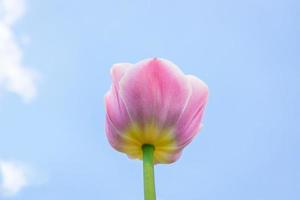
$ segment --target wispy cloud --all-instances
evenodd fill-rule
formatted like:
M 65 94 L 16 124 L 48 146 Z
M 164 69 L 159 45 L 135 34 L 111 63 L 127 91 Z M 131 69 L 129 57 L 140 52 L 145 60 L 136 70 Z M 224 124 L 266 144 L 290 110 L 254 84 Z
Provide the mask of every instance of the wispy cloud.
M 0 0 L 0 92 L 4 90 L 12 92 L 20 96 L 25 102 L 29 102 L 36 96 L 37 92 L 36 84 L 37 78 L 37 73 L 23 65 L 22 60 L 23 53 L 21 48 L 18 44 L 15 35 L 13 31 L 13 27 L 17 21 L 21 19 L 25 12 L 25 0 Z
M 13 196 L 17 194 L 19 192 L 25 187 L 29 185 L 29 169 L 23 165 L 22 164 L 10 161 L 0 161 L 0 175 L 2 182 L 0 182 L 0 195 L 3 196 Z
M 14 160 L 6 160 L 0 159 L 0 199 L 8 197 L 13 197 L 17 195 L 17 194 L 27 187 L 34 186 L 39 186 L 44 184 L 49 181 L 48 180 L 48 176 L 44 173 L 31 165 L 30 165 L 26 163 Z

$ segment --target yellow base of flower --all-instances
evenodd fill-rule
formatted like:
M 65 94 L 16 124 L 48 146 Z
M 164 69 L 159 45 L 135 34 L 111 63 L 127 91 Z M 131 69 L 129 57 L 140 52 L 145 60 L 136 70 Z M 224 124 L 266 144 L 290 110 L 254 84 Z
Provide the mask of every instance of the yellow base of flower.
M 126 131 L 122 134 L 123 142 L 121 149 L 121 151 L 127 154 L 131 158 L 143 160 L 143 155 L 142 146 L 145 144 L 150 144 L 154 146 L 154 163 L 168 163 L 173 162 L 174 153 L 178 151 L 177 145 L 176 144 L 176 140 L 174 136 L 173 131 L 171 128 L 166 129 L 162 129 L 158 127 L 155 123 L 148 123 L 145 127 L 141 128 L 138 124 L 132 123 Z

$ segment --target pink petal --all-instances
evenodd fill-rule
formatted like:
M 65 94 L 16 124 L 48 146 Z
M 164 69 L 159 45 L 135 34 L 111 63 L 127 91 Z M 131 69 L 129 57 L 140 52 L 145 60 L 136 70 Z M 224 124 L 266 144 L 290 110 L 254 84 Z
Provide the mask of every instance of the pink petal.
M 131 117 L 134 121 L 138 121 L 141 125 L 154 122 L 161 127 L 166 127 L 173 126 L 178 119 L 182 111 L 182 109 L 185 104 L 189 92 L 188 83 L 183 73 L 173 64 L 165 60 L 155 58 L 153 59 L 145 60 L 139 63 L 133 68 L 130 69 L 122 79 L 120 83 L 120 93 Z
M 127 63 L 117 63 L 119 64 L 114 64 L 111 69 L 111 73 L 113 84 L 115 87 L 118 92 L 119 87 L 119 83 L 121 79 L 128 70 L 134 66 L 133 64 Z
M 176 133 L 179 147 L 180 146 L 184 146 L 188 144 L 192 139 L 199 131 L 200 129 L 201 121 L 204 109 L 207 102 L 208 94 L 208 89 L 207 85 L 196 77 L 194 76 L 188 75 L 187 78 L 189 81 L 191 88 L 191 93 L 185 108 L 177 122 Z
M 123 102 L 123 101 L 119 95 L 119 84 L 120 80 L 124 75 L 132 66 L 132 64 L 124 63 L 122 64 L 117 64 L 113 65 L 111 72 L 112 77 L 113 81 L 113 85 L 110 91 L 106 94 L 105 98 L 106 110 L 107 114 L 109 117 L 112 124 L 119 130 L 121 130 L 127 126 L 130 120 L 127 110 Z
M 133 138 L 128 137 L 128 136 L 121 131 L 117 129 L 113 123 L 108 115 L 106 115 L 106 124 L 105 128 L 106 130 L 106 134 L 110 144 L 117 150 L 121 152 L 124 152 L 124 147 L 132 146 L 134 143 L 134 145 L 139 144 L 139 142 Z
M 106 120 L 105 129 L 108 140 L 112 147 L 113 146 L 115 149 L 120 150 L 121 150 L 120 147 L 121 147 L 122 139 L 120 135 L 118 130 L 116 129 L 111 121 L 111 120 L 107 114 L 106 116 Z

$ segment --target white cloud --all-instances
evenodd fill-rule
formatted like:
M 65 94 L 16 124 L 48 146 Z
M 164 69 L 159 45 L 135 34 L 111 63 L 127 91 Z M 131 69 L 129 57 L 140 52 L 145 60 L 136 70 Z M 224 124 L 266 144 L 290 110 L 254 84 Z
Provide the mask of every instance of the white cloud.
M 1 160 L 0 158 L 0 199 L 7 197 L 13 197 L 23 190 L 24 189 L 31 186 L 39 186 L 45 184 L 49 180 L 47 175 L 41 171 L 31 165 L 26 164 L 26 163 L 13 160 Z
M 17 194 L 19 192 L 25 187 L 29 185 L 29 169 L 25 166 L 19 163 L 14 162 L 10 161 L 0 161 L 0 176 L 1 180 L 0 185 L 0 195 L 3 196 L 13 196 Z
M 18 44 L 15 35 L 13 31 L 13 25 L 24 15 L 25 11 L 25 0 L 0 0 L 0 91 L 4 90 L 12 92 L 22 97 L 24 101 L 28 102 L 36 96 L 37 92 L 36 85 L 37 77 L 37 73 L 34 71 L 25 67 L 22 62 L 22 58 L 23 54 L 22 50 Z

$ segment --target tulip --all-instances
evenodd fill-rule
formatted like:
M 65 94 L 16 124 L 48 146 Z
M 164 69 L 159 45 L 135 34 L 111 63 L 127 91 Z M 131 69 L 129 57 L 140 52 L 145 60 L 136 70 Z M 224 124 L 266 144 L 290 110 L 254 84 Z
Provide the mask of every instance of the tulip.
M 157 58 L 142 60 L 136 64 L 123 63 L 113 65 L 111 70 L 112 80 L 112 87 L 105 96 L 106 116 L 106 132 L 108 140 L 113 148 L 128 155 L 130 158 L 143 160 L 145 200 L 155 200 L 154 172 L 153 165 L 160 163 L 166 164 L 175 162 L 179 158 L 182 151 L 192 140 L 199 131 L 201 126 L 201 122 L 208 95 L 208 88 L 205 83 L 194 76 L 190 75 L 186 75 L 174 64 L 168 60 Z

